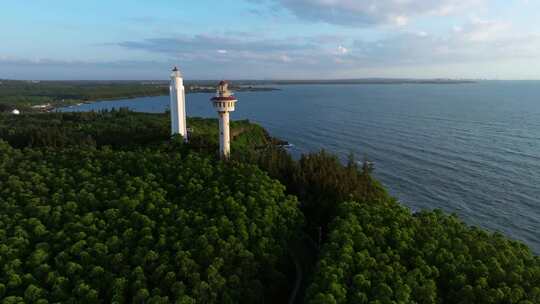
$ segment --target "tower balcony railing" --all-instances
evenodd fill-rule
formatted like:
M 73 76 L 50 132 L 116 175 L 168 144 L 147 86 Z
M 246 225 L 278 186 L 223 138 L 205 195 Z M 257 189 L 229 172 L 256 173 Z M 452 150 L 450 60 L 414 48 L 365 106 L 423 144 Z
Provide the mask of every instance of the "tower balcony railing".
M 217 101 L 219 102 L 214 102 L 214 107 L 217 111 L 222 112 L 228 111 L 229 112 L 235 111 L 235 102 L 231 101 Z

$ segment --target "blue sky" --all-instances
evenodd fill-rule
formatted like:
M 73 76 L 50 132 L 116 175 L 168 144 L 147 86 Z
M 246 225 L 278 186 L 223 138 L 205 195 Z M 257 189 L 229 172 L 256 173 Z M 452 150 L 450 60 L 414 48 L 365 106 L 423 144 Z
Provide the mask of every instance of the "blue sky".
M 77 1 L 57 0 L 1 0 L 0 14 L 0 78 L 31 79 L 167 79 L 170 66 L 178 65 L 187 79 L 318 79 L 384 77 L 522 79 L 540 79 L 540 1 L 532 0 L 200 0 L 108 0 Z

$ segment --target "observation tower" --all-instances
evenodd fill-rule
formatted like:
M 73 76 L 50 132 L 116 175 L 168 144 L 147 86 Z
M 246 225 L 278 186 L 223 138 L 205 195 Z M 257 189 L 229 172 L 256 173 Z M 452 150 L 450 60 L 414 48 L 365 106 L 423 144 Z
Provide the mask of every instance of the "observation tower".
M 185 92 L 182 75 L 178 68 L 174 67 L 171 74 L 170 91 L 170 104 L 171 126 L 171 136 L 179 134 L 183 137 L 184 141 L 188 142 L 188 138 L 186 122 L 185 97 Z
M 230 155 L 230 123 L 229 112 L 235 111 L 235 105 L 237 101 L 232 92 L 228 89 L 229 83 L 225 81 L 221 81 L 218 86 L 216 96 L 211 99 L 214 107 L 218 113 L 219 118 L 220 130 L 220 155 L 222 159 L 228 159 Z

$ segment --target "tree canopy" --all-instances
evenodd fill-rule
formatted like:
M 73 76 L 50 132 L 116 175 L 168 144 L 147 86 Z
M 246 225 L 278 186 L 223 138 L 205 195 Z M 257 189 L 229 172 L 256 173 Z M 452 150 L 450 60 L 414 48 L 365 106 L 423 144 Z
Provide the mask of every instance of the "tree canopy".
M 540 260 L 523 244 L 509 240 L 497 233 L 489 233 L 477 228 L 467 226 L 454 215 L 448 216 L 439 211 L 425 211 L 414 214 L 394 201 L 378 201 L 370 204 L 351 202 L 341 204 L 338 215 L 332 224 L 329 238 L 323 249 L 314 280 L 308 292 L 308 303 L 474 303 L 516 303 L 525 304 L 540 303 Z
M 18 115 L 4 115 L 0 113 L 0 139 L 4 139 L 12 146 L 18 148 L 30 147 L 35 148 L 44 147 L 58 149 L 75 146 L 99 147 L 108 146 L 117 149 L 130 149 L 170 143 L 170 122 L 168 114 L 156 114 L 132 112 L 124 108 L 94 112 L 68 113 L 37 113 Z M 188 118 L 188 124 L 190 128 L 190 143 L 188 149 L 208 154 L 214 152 L 219 145 L 218 136 L 218 121 L 214 119 L 194 118 Z M 241 150 L 269 144 L 270 137 L 263 128 L 246 120 L 231 122 L 231 134 L 233 138 L 233 150 Z
M 135 303 L 250 303 L 259 302 L 272 290 L 267 283 L 284 280 L 277 267 L 286 253 L 287 242 L 300 228 L 302 217 L 295 198 L 284 194 L 284 187 L 251 165 L 218 163 L 208 158 L 193 154 L 184 155 L 152 149 L 133 151 L 115 151 L 111 149 L 73 148 L 60 151 L 41 149 L 17 150 L 0 140 L 0 199 L 2 207 L 0 214 L 0 298 L 5 296 L 4 303 L 29 302 L 95 303 L 100 302 Z
M 181 138 L 170 138 L 168 114 L 135 113 L 122 109 L 102 112 L 0 115 L 0 299 L 5 303 L 279 303 L 285 302 L 297 274 L 289 256 L 301 258 L 302 281 L 297 302 L 316 303 L 514 303 L 521 304 L 540 303 L 540 260 L 523 244 L 463 223 L 454 215 L 446 215 L 439 211 L 412 213 L 389 196 L 383 186 L 373 177 L 368 162 L 361 166 L 352 156 L 347 163 L 324 151 L 308 154 L 295 159 L 261 127 L 246 121 L 232 122 L 233 152 L 232 161 L 218 162 L 218 125 L 215 119 L 189 118 L 190 144 L 185 144 Z
M 8 105 L 24 109 L 31 109 L 30 106 L 49 104 L 56 106 L 60 106 L 82 102 L 110 99 L 130 98 L 144 96 L 148 96 L 167 95 L 169 88 L 167 83 L 146 82 L 134 81 L 30 81 L 2 80 L 0 83 L 0 105 Z

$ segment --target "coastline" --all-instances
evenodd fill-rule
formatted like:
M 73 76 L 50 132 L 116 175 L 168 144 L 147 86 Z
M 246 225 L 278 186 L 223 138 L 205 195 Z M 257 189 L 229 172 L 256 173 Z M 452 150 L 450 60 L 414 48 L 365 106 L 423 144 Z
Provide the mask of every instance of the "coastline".
M 279 85 L 391 85 L 414 84 L 435 84 L 452 85 L 473 84 L 479 82 L 474 80 L 463 80 L 441 79 L 371 79 L 346 79 L 344 80 L 279 80 L 270 82 L 270 84 Z
M 148 97 L 152 97 L 167 96 L 169 95 L 160 93 L 158 94 L 147 94 L 124 96 L 105 98 L 101 98 L 93 100 L 75 100 L 63 103 L 61 102 L 53 104 L 37 105 L 33 106 L 34 108 L 29 111 L 33 113 L 40 112 L 47 112 L 45 113 L 54 112 L 58 109 L 86 104 L 91 104 L 104 101 L 119 100 L 129 100 L 139 98 Z M 278 91 L 281 89 L 270 87 L 258 87 L 250 86 L 248 87 L 239 87 L 235 88 L 235 92 L 259 92 Z M 190 90 L 186 90 L 186 94 L 193 94 L 214 93 L 216 89 L 208 89 L 204 89 Z

